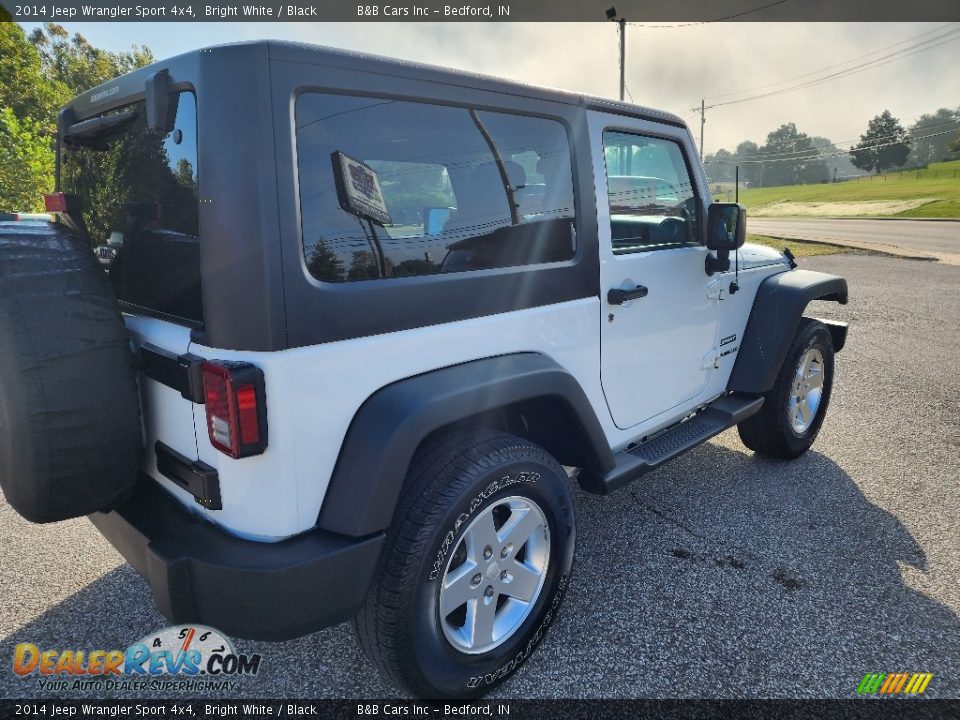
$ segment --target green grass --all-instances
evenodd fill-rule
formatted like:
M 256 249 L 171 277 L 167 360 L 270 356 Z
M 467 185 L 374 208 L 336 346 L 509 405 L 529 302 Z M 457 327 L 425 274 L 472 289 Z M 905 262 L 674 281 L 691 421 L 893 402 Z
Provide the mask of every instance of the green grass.
M 790 240 L 775 238 L 761 235 L 747 234 L 746 242 L 764 245 L 780 251 L 787 246 L 796 257 L 805 257 L 850 252 L 850 248 L 830 244 L 810 242 L 790 239 Z
M 960 160 L 933 164 L 925 169 L 890 173 L 833 183 L 747 189 L 740 192 L 740 202 L 748 208 L 755 208 L 784 200 L 796 202 L 850 202 L 874 200 L 906 200 L 916 198 L 938 198 L 938 200 L 897 214 L 898 217 L 960 218 Z

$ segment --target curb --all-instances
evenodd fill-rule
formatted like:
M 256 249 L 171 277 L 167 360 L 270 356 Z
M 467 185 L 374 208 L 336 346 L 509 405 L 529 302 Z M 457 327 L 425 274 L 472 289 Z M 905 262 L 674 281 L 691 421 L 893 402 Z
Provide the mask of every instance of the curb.
M 947 265 L 960 266 L 960 254 L 953 253 L 919 252 L 905 250 L 896 246 L 886 244 L 846 240 L 824 239 L 817 239 L 806 237 L 790 237 L 778 234 L 763 233 L 779 240 L 804 242 L 845 247 L 878 253 L 901 259 L 934 262 L 939 262 Z

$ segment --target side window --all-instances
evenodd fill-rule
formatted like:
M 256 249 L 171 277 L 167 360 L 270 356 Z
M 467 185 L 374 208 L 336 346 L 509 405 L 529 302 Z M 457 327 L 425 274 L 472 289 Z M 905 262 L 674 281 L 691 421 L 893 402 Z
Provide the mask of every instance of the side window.
M 681 148 L 675 141 L 607 130 L 602 136 L 607 178 L 613 250 L 615 254 L 679 247 L 699 244 L 699 205 Z
M 564 126 L 552 120 L 412 102 L 305 92 L 296 100 L 296 138 L 304 255 L 308 271 L 318 280 L 337 282 L 475 270 L 568 260 L 574 256 L 574 204 L 569 144 Z M 377 211 L 366 215 L 345 202 L 340 158 L 347 157 L 353 194 L 362 193 Z

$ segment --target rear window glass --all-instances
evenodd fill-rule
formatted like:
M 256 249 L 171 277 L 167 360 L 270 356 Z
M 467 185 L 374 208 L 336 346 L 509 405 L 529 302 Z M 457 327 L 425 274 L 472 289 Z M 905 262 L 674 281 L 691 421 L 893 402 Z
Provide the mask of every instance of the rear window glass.
M 147 129 L 143 101 L 119 109 L 109 114 L 130 113 L 129 119 L 108 136 L 85 138 L 79 143 L 66 142 L 62 155 L 61 190 L 80 197 L 84 222 L 100 258 L 113 258 L 108 270 L 120 300 L 128 304 L 155 314 L 195 323 L 202 322 L 199 251 L 196 99 L 191 92 L 183 92 L 178 95 L 175 127 L 170 133 Z
M 475 270 L 569 260 L 575 254 L 574 199 L 567 132 L 559 122 L 542 118 L 376 98 L 307 93 L 299 96 L 296 103 L 297 149 L 304 253 L 308 271 L 319 280 L 335 282 Z M 363 194 L 376 211 L 363 215 L 349 201 L 350 192 Z

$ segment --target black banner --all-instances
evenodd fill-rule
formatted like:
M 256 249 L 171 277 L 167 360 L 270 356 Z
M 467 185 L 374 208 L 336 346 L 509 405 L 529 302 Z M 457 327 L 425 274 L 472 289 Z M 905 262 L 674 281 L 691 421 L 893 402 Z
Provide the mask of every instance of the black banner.
M 55 701 L 51 700 L 0 700 L 0 720 L 19 718 L 188 718 L 322 718 L 332 720 L 370 720 L 406 718 L 495 718 L 499 720 L 638 720 L 671 718 L 751 720 L 765 718 L 781 720 L 877 720 L 898 719 L 937 720 L 960 717 L 960 700 L 912 699 L 869 700 L 865 699 L 792 701 L 782 700 L 485 700 L 454 701 L 362 700 L 220 700 L 216 699 Z
M 187 21 L 241 21 L 274 22 L 324 21 L 429 22 L 605 21 L 607 7 L 615 6 L 618 16 L 654 28 L 659 23 L 692 23 L 752 21 L 960 21 L 960 3 L 955 0 L 743 0 L 552 0 L 473 0 L 398 0 L 366 2 L 360 0 L 109 0 L 0 0 L 14 21 L 36 22 Z

